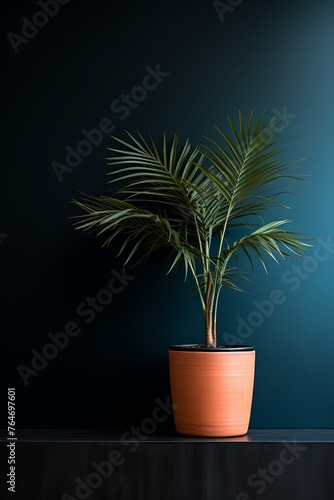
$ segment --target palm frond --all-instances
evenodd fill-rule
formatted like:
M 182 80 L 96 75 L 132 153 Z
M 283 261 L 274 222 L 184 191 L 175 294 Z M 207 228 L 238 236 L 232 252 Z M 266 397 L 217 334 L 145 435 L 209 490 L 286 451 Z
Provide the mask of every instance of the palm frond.
M 87 195 L 86 199 L 72 201 L 86 213 L 76 216 L 75 228 L 86 231 L 95 232 L 97 236 L 104 237 L 103 247 L 108 247 L 117 236 L 122 235 L 123 242 L 117 255 L 123 254 L 129 246 L 130 248 L 125 259 L 125 264 L 140 252 L 141 256 L 137 260 L 137 264 L 147 259 L 152 252 L 160 248 L 168 247 L 172 250 L 173 260 L 169 267 L 168 272 L 180 261 L 185 261 L 186 272 L 190 261 L 194 265 L 195 259 L 199 260 L 202 256 L 200 251 L 190 243 L 188 239 L 184 237 L 184 233 L 178 231 L 178 220 L 174 220 L 163 215 L 163 211 L 159 214 L 143 209 L 123 200 L 109 197 L 98 197 Z
M 269 256 L 277 262 L 277 256 L 284 258 L 293 255 L 298 256 L 302 256 L 307 247 L 313 246 L 302 239 L 301 235 L 290 230 L 281 228 L 292 221 L 287 220 L 274 221 L 265 225 L 236 241 L 225 249 L 222 257 L 225 263 L 233 256 L 237 258 L 239 251 L 242 251 L 248 258 L 252 268 L 254 267 L 252 254 L 257 256 L 267 273 L 267 270 L 264 259 L 265 254 Z
M 103 246 L 108 246 L 122 240 L 117 255 L 124 255 L 126 263 L 135 260 L 136 264 L 143 262 L 155 251 L 161 248 L 169 248 L 170 254 L 167 272 L 178 268 L 183 262 L 186 278 L 189 272 L 193 277 L 204 311 L 216 315 L 219 296 L 222 286 L 241 290 L 237 279 L 248 279 L 238 267 L 229 267 L 229 261 L 233 256 L 238 264 L 239 253 L 246 255 L 253 268 L 255 258 L 260 261 L 266 271 L 266 256 L 275 259 L 302 255 L 310 244 L 299 234 L 289 229 L 289 221 L 284 219 L 265 223 L 265 213 L 276 207 L 288 208 L 281 198 L 302 179 L 295 174 L 295 168 L 299 167 L 299 161 L 291 161 L 286 158 L 288 147 L 282 145 L 276 125 L 279 120 L 275 116 L 266 121 L 264 110 L 256 122 L 252 111 L 246 121 L 240 111 L 236 125 L 228 116 L 229 134 L 216 126 L 217 139 L 204 136 L 205 142 L 192 149 L 188 138 L 180 145 L 177 133 L 169 141 L 164 133 L 159 144 L 149 135 L 147 140 L 138 131 L 138 137 L 127 132 L 128 140 L 113 137 L 118 145 L 110 149 L 112 156 L 106 159 L 110 167 L 109 182 L 112 192 L 111 196 L 87 196 L 81 200 L 72 200 L 83 212 L 76 217 L 75 228 L 87 231 L 92 231 L 103 239 Z M 230 243 L 225 236 L 234 228 L 242 230 L 242 235 Z M 254 223 L 255 219 L 259 221 L 259 228 Z M 218 247 L 212 244 L 218 239 Z

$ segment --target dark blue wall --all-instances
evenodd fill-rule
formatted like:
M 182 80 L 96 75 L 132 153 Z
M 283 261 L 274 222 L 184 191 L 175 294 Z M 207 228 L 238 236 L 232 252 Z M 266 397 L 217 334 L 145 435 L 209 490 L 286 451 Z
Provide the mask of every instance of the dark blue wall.
M 306 258 L 268 263 L 268 276 L 258 266 L 248 295 L 224 290 L 219 315 L 219 342 L 238 334 L 240 342 L 253 344 L 257 352 L 257 369 L 251 427 L 331 428 L 334 421 L 334 401 L 332 395 L 334 340 L 334 211 L 333 207 L 334 165 L 334 61 L 334 4 L 330 1 L 233 1 L 225 13 L 206 1 L 128 2 L 114 6 L 112 2 L 72 0 L 62 4 L 52 18 L 35 14 L 42 9 L 36 2 L 12 3 L 3 19 L 2 168 L 0 187 L 0 247 L 2 387 L 17 387 L 17 426 L 23 428 L 110 428 L 125 429 L 150 416 L 157 397 L 163 400 L 169 395 L 167 352 L 169 344 L 202 342 L 203 324 L 198 298 L 189 294 L 190 286 L 183 283 L 183 273 L 165 276 L 166 262 L 162 253 L 137 269 L 124 269 L 113 248 L 106 252 L 99 251 L 99 241 L 72 229 L 72 217 L 78 210 L 69 202 L 81 193 L 108 194 L 106 157 L 113 144 L 110 133 L 124 138 L 124 130 L 150 132 L 157 140 L 163 131 L 190 138 L 193 144 L 212 132 L 214 123 L 226 127 L 226 113 L 236 116 L 238 110 L 284 114 L 299 144 L 296 154 L 306 158 L 303 172 L 307 177 L 297 196 L 287 198 L 293 210 L 284 216 L 295 219 L 295 228 L 316 239 Z M 33 352 L 41 353 L 54 335 L 65 330 L 72 335 L 64 349 L 48 347 L 49 364 L 32 365 Z M 113 282 L 120 292 L 113 294 L 111 302 L 96 312 L 87 306 L 87 297 L 110 301 L 103 291 L 116 273 L 129 275 Z M 83 146 L 84 132 L 103 127 L 90 151 Z M 158 69 L 162 74 L 146 80 L 154 88 L 145 95 L 138 89 L 146 75 Z M 120 109 L 121 94 L 136 94 L 138 102 Z M 23 17 L 40 25 L 37 32 L 31 24 L 22 35 Z M 81 151 L 83 157 L 66 156 L 72 148 Z M 160 426 L 173 427 L 172 417 Z

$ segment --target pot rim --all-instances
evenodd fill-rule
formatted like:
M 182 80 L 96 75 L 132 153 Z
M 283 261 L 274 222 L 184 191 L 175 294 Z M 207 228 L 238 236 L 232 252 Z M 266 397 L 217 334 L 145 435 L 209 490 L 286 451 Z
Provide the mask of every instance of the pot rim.
M 204 344 L 183 344 L 179 345 L 169 345 L 169 349 L 173 351 L 177 351 L 200 352 L 209 352 L 213 353 L 220 352 L 247 352 L 255 350 L 253 346 L 249 345 L 221 345 L 212 348 L 208 347 L 204 347 Z

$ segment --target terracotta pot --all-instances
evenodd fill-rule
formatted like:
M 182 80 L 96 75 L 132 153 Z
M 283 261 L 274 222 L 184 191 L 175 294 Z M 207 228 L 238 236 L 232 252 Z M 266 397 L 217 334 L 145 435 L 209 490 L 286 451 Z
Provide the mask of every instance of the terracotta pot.
M 223 346 L 215 349 L 207 348 L 197 345 L 185 345 L 181 346 L 170 346 L 169 357 L 172 401 L 175 406 L 174 417 L 177 432 L 184 434 L 202 436 L 224 437 L 239 436 L 247 433 L 249 425 L 253 392 L 255 361 L 255 349 L 251 346 Z

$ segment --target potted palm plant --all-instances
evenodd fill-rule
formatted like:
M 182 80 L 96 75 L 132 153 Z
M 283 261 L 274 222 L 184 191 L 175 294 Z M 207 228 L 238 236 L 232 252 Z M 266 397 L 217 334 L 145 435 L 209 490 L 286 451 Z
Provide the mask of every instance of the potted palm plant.
M 253 111 L 245 121 L 240 111 L 236 126 L 228 116 L 230 136 L 216 126 L 218 139 L 205 137 L 206 143 L 191 149 L 189 140 L 180 148 L 176 134 L 169 143 L 164 133 L 160 143 L 155 142 L 151 136 L 146 140 L 139 132 L 137 137 L 128 133 L 130 142 L 115 138 L 120 147 L 111 149 L 113 156 L 109 159 L 112 192 L 110 196 L 89 196 L 73 202 L 83 211 L 75 224 L 77 229 L 93 231 L 104 238 L 103 246 L 119 243 L 119 254 L 125 255 L 125 265 L 134 259 L 136 265 L 148 258 L 152 252 L 164 248 L 171 249 L 167 272 L 183 263 L 186 278 L 191 275 L 198 294 L 204 317 L 204 340 L 202 344 L 184 345 L 171 345 L 169 351 L 171 387 L 176 428 L 181 433 L 206 436 L 229 436 L 245 434 L 248 430 L 253 392 L 255 353 L 253 346 L 235 345 L 218 345 L 217 340 L 217 314 L 220 294 L 223 287 L 241 290 L 239 279 L 248 279 L 238 265 L 238 256 L 244 253 L 253 267 L 254 257 L 260 261 L 265 269 L 265 255 L 274 258 L 302 254 L 308 244 L 299 234 L 289 229 L 290 220 L 265 220 L 270 209 L 284 206 L 279 199 L 293 179 L 299 179 L 290 172 L 297 162 L 289 162 L 281 155 L 286 149 L 276 131 L 277 117 L 265 121 L 263 111 L 258 120 L 253 121 Z

